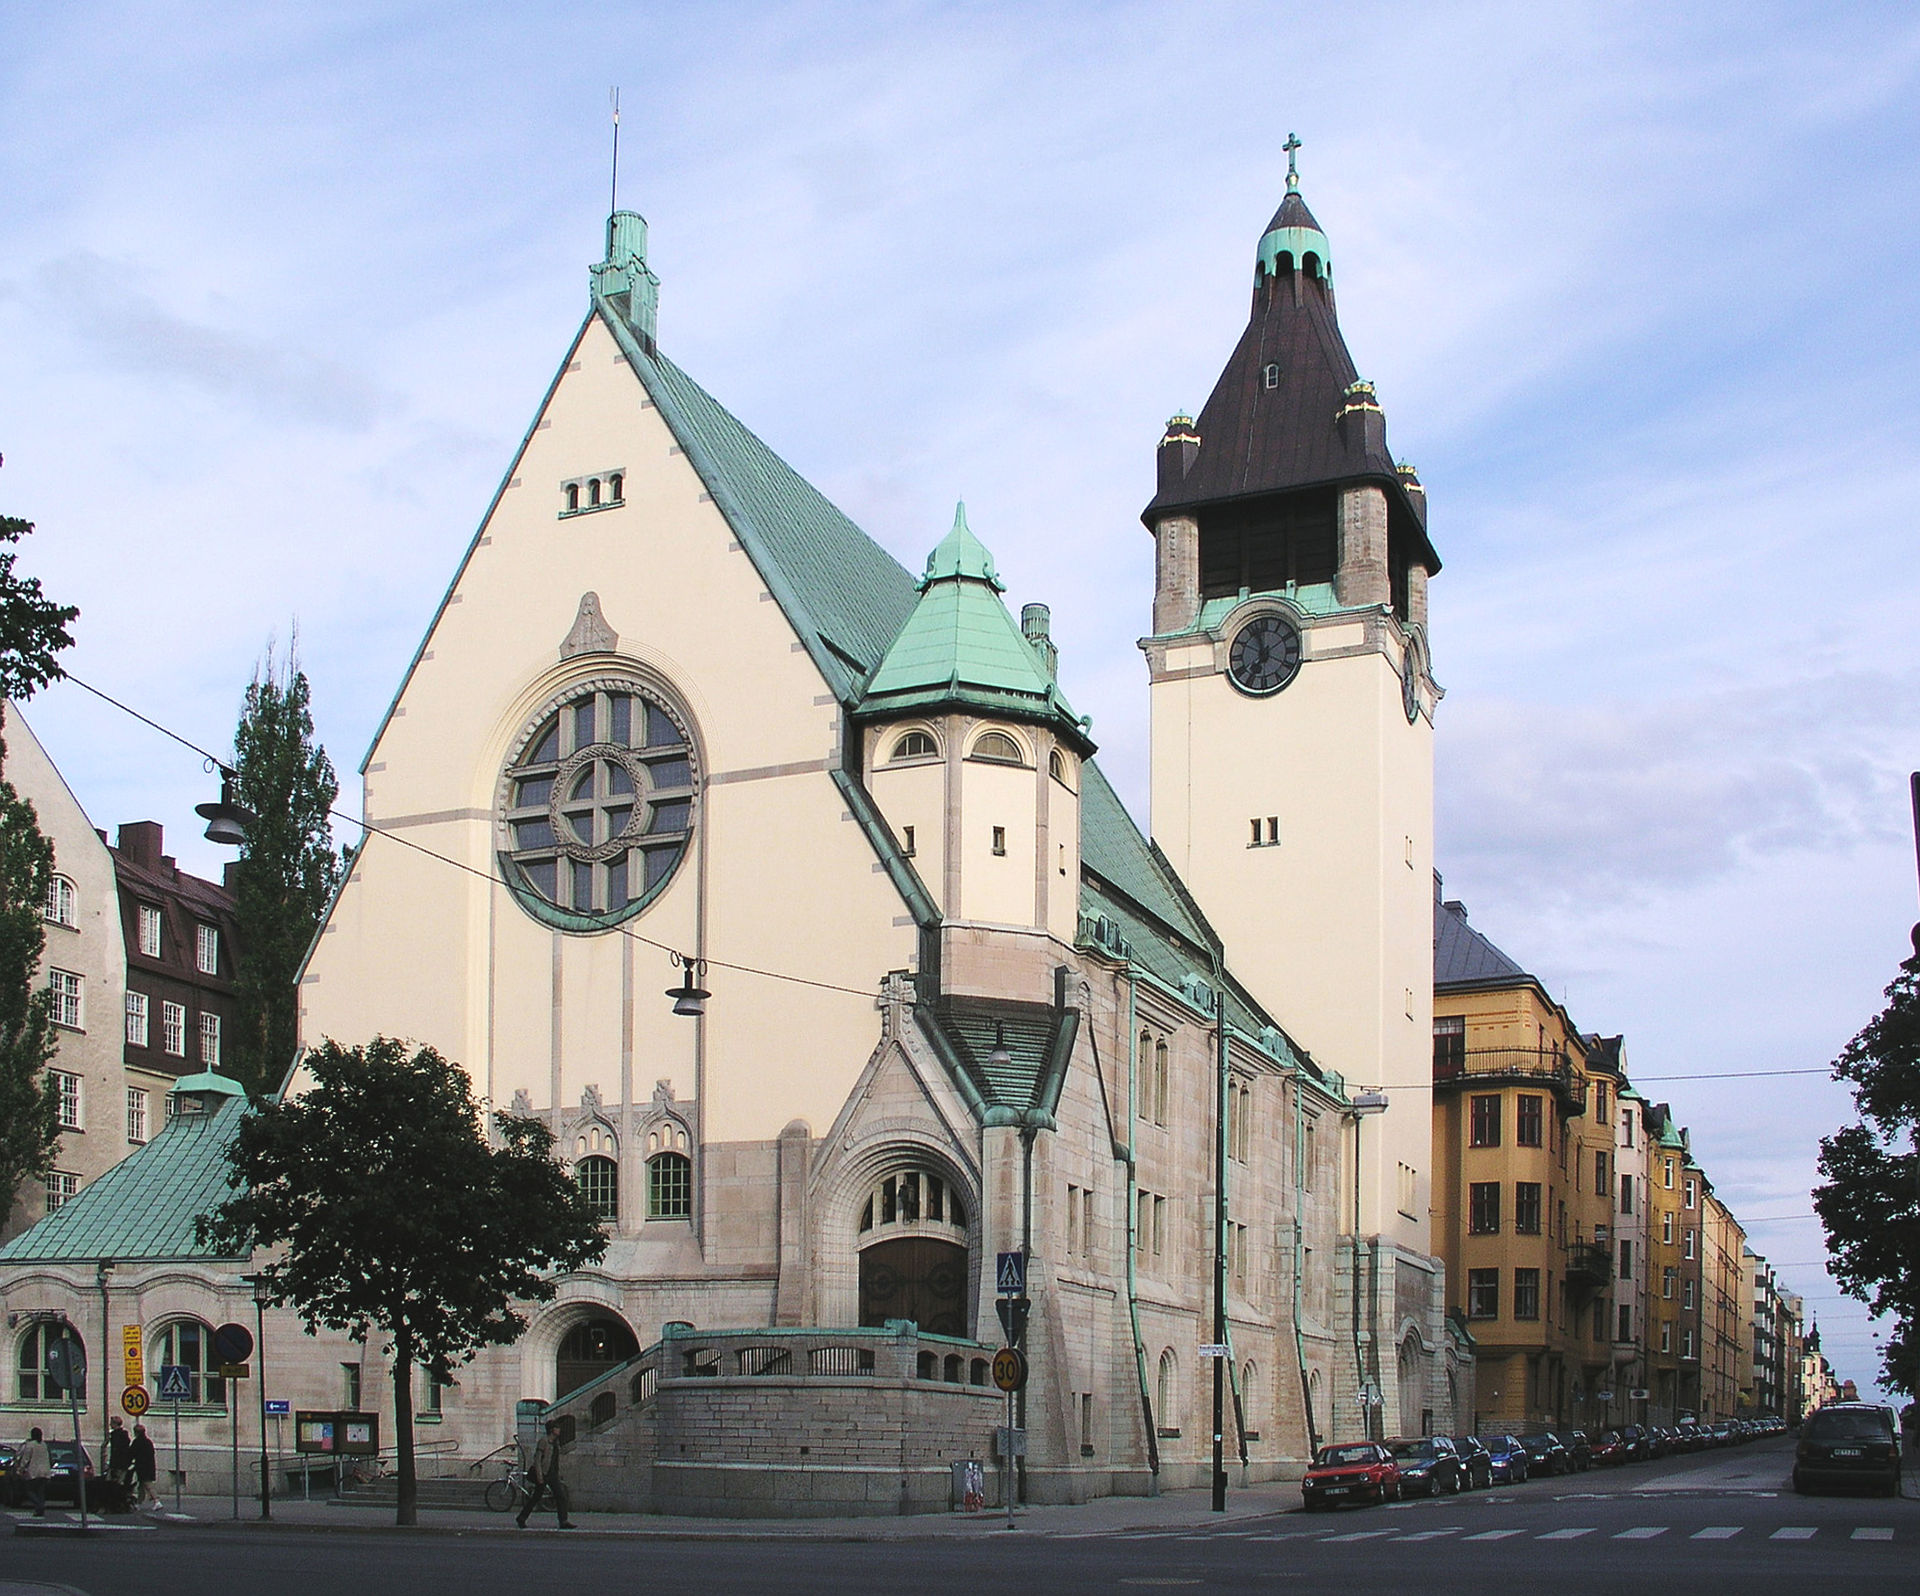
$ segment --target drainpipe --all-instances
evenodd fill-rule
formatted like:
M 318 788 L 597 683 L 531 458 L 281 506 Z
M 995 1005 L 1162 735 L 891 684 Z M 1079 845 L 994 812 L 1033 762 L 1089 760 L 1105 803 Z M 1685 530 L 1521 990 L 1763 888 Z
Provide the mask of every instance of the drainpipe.
M 1032 1252 L 1033 1160 L 1033 1150 L 1037 1127 L 1027 1123 L 1020 1128 L 1022 1151 L 1022 1203 L 1023 1207 L 1021 1249 L 1023 1259 L 1030 1271 Z M 1026 1457 L 1020 1456 L 1015 1459 L 1018 1481 L 1018 1499 L 1024 1505 L 1027 1499 Z M 1017 1412 L 1016 1423 L 1023 1432 L 1028 1424 L 1027 1393 L 1024 1387 L 1016 1395 Z
M 1358 1393 L 1362 1414 L 1365 1439 L 1372 1440 L 1372 1410 L 1366 1395 L 1367 1371 L 1365 1355 L 1361 1338 L 1360 1223 L 1362 1188 L 1360 1164 L 1362 1144 L 1363 1120 L 1357 1113 L 1353 1117 L 1355 1148 L 1352 1187 L 1353 1207 L 1350 1243 L 1351 1327 Z
M 1216 1349 L 1226 1341 L 1225 1295 L 1226 1283 L 1226 1169 L 1227 1043 L 1224 984 L 1215 993 L 1216 1064 L 1214 1177 L 1215 1193 L 1213 1236 L 1213 1341 Z M 1212 1456 L 1211 1511 L 1224 1512 L 1226 1504 L 1226 1479 L 1223 1448 L 1223 1372 L 1217 1351 L 1213 1359 L 1212 1396 Z
M 101 1470 L 105 1469 L 105 1451 L 108 1443 L 109 1425 L 107 1393 L 110 1387 L 108 1375 L 111 1337 L 110 1300 L 108 1278 L 115 1265 L 112 1259 L 103 1258 L 96 1262 L 96 1283 L 101 1299 L 102 1327 L 100 1349 L 96 1362 L 93 1384 L 99 1406 L 101 1430 Z
M 1126 1289 L 1150 1476 L 1150 1495 L 1158 1495 L 1159 1460 L 1155 1419 L 1149 1391 L 1144 1343 L 1140 1321 L 1137 1282 L 1137 1178 L 1136 1151 L 1138 1043 L 1137 1026 L 1137 985 L 1129 969 L 1127 977 L 1127 1018 L 1128 1066 L 1126 1156 Z
M 1293 1082 L 1295 1159 L 1295 1194 L 1292 1287 L 1293 1309 L 1293 1329 L 1309 1448 L 1309 1464 L 1319 1451 L 1319 1439 L 1313 1407 L 1308 1366 L 1302 1326 L 1303 1283 L 1303 1225 L 1301 1217 L 1305 1192 L 1303 1159 L 1304 1149 L 1303 1095 L 1300 1077 L 1296 1072 Z

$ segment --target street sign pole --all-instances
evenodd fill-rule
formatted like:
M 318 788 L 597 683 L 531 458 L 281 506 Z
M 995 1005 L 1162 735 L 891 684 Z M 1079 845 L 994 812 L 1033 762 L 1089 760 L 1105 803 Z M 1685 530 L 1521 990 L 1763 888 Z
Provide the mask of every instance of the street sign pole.
M 84 1354 L 80 1352 L 78 1342 L 69 1342 L 67 1346 L 66 1380 L 75 1440 L 75 1489 L 80 1513 L 81 1529 L 84 1534 L 88 1527 L 87 1484 L 84 1450 L 81 1431 L 78 1388 L 85 1371 Z
M 1227 1113 L 1229 1060 L 1224 985 L 1215 995 L 1216 1069 L 1212 1339 L 1215 1344 L 1227 1343 L 1225 1303 L 1226 1273 L 1228 1147 L 1227 1142 Z M 1211 1511 L 1223 1512 L 1226 1506 L 1227 1480 L 1224 1459 L 1224 1357 L 1213 1358 L 1212 1399 L 1212 1454 Z
M 173 1465 L 175 1508 L 176 1516 L 182 1512 L 182 1484 L 180 1418 L 180 1397 L 176 1394 L 173 1401 Z

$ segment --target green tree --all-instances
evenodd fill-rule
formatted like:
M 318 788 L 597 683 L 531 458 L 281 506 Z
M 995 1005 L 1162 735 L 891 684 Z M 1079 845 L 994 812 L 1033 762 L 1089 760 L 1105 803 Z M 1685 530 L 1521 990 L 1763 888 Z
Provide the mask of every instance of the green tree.
M 0 1223 L 4 1222 L 22 1182 L 46 1175 L 58 1139 L 56 1098 L 44 1071 L 58 1044 L 51 1020 L 51 995 L 41 982 L 39 964 L 44 945 L 43 910 L 53 866 L 53 848 L 38 829 L 36 812 L 3 777 L 5 761 L 4 722 L 8 701 L 20 701 L 62 674 L 55 655 L 73 643 L 68 629 L 78 610 L 47 600 L 37 579 L 17 576 L 12 546 L 34 530 L 24 519 L 0 516 Z
M 249 687 L 235 737 L 235 800 L 253 813 L 235 868 L 237 1020 L 230 1069 L 255 1094 L 275 1088 L 293 1059 L 297 1043 L 297 972 L 338 882 L 341 862 L 333 849 L 329 814 L 339 789 L 326 751 L 315 744 L 308 681 L 292 648 L 276 674 L 271 650 Z
M 1844 1291 L 1867 1304 L 1873 1315 L 1894 1317 L 1894 1332 L 1883 1350 L 1883 1377 L 1888 1387 L 1920 1396 L 1920 1370 L 1913 1351 L 1920 1342 L 1920 1140 L 1920 1035 L 1920 955 L 1903 962 L 1899 974 L 1886 991 L 1887 1007 L 1849 1043 L 1834 1065 L 1834 1077 L 1851 1082 L 1859 1121 L 1822 1140 L 1818 1167 L 1826 1182 L 1814 1191 L 1814 1203 L 1826 1232 L 1833 1277 Z
M 245 1120 L 230 1154 L 233 1197 L 196 1225 L 201 1238 L 236 1253 L 278 1248 L 282 1258 L 272 1272 L 274 1301 L 292 1303 L 307 1326 L 384 1336 L 394 1386 L 399 1474 L 398 1524 L 412 1524 L 416 1514 L 412 1378 L 415 1367 L 440 1384 L 484 1345 L 512 1343 L 526 1326 L 514 1304 L 552 1299 L 555 1272 L 575 1270 L 603 1256 L 607 1239 L 592 1205 L 554 1158 L 549 1130 L 537 1120 L 495 1113 L 492 1144 L 465 1071 L 430 1048 L 378 1037 L 363 1048 L 322 1042 L 303 1061 L 311 1088 L 291 1100 L 259 1102 Z

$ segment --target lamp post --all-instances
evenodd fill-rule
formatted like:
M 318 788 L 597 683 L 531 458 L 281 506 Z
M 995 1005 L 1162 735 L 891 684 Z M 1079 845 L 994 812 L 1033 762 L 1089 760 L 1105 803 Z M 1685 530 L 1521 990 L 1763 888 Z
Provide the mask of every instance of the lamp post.
M 266 1383 L 264 1349 L 264 1309 L 271 1296 L 273 1277 L 271 1270 L 264 1270 L 240 1277 L 251 1287 L 252 1299 L 256 1309 L 256 1328 L 255 1349 L 258 1399 L 259 1403 L 260 1489 L 261 1519 L 271 1520 L 270 1489 L 270 1476 L 266 1431 Z

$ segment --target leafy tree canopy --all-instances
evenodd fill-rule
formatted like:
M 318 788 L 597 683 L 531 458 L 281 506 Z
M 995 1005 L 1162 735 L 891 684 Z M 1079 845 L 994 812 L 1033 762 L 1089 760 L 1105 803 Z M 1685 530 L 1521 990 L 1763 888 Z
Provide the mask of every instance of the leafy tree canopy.
M 33 692 L 63 674 L 54 656 L 74 642 L 68 628 L 79 612 L 76 607 L 58 605 L 45 597 L 39 580 L 15 575 L 15 553 L 4 545 L 16 544 L 33 531 L 32 523 L 16 517 L 0 516 L 0 697 L 20 701 L 30 698 Z
M 307 1326 L 382 1335 L 391 1354 L 397 1417 L 401 1524 L 414 1521 L 414 1477 L 411 1375 L 416 1364 L 439 1384 L 483 1346 L 513 1342 L 526 1324 L 515 1304 L 551 1300 L 555 1273 L 577 1269 L 603 1256 L 607 1239 L 591 1204 L 553 1157 L 551 1133 L 537 1120 L 495 1113 L 491 1143 L 465 1071 L 430 1048 L 377 1037 L 363 1048 L 324 1042 L 303 1061 L 312 1086 L 301 1097 L 262 1103 L 245 1119 L 231 1154 L 234 1196 L 196 1226 L 201 1238 L 237 1255 L 260 1247 L 282 1255 L 272 1274 L 274 1301 L 292 1303 Z
M 276 674 L 272 651 L 248 688 L 235 739 L 235 799 L 253 813 L 234 873 L 238 1015 L 229 1067 L 253 1093 L 277 1087 L 297 1047 L 296 984 L 298 969 L 339 880 L 340 859 L 333 850 L 329 815 L 339 787 L 325 750 L 315 744 L 308 681 L 292 648 Z
M 1832 1275 L 1844 1291 L 1867 1304 L 1875 1315 L 1894 1315 L 1894 1334 L 1884 1349 L 1883 1374 L 1889 1386 L 1920 1396 L 1920 1368 L 1913 1349 L 1920 1344 L 1920 1147 L 1911 1153 L 1899 1144 L 1920 1130 L 1920 954 L 1915 954 L 1887 989 L 1888 1006 L 1848 1044 L 1833 1066 L 1836 1078 L 1851 1081 L 1861 1121 L 1822 1139 L 1819 1166 L 1825 1182 L 1814 1191 L 1815 1207 L 1827 1233 Z

